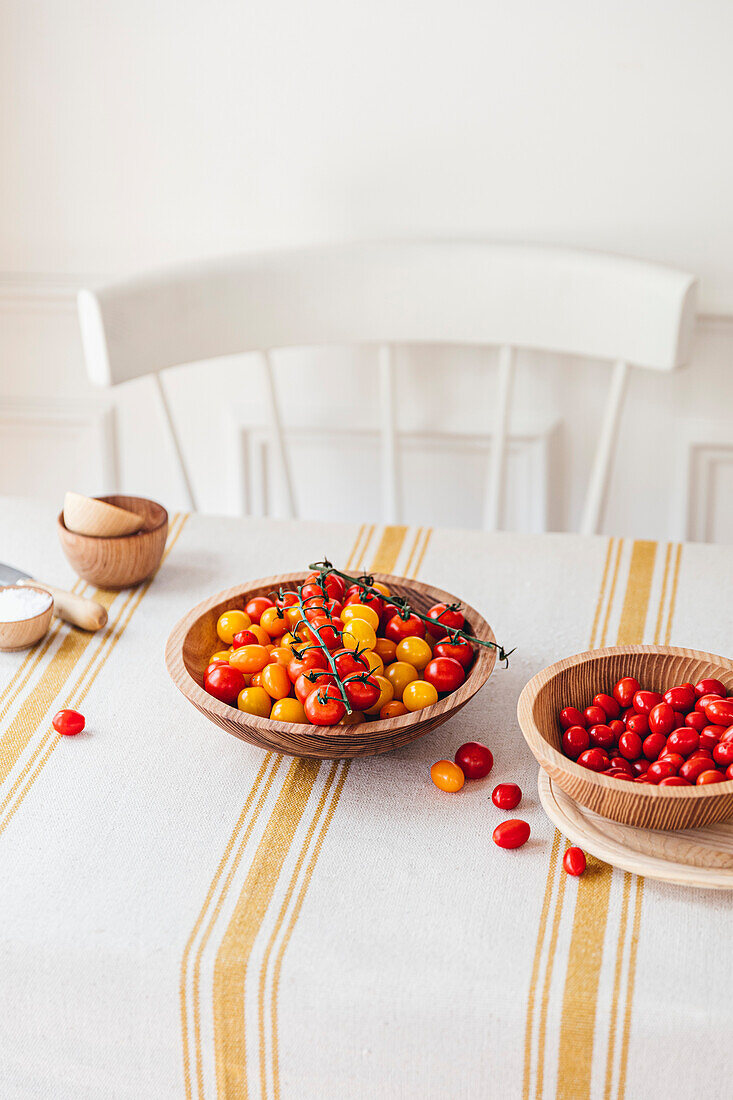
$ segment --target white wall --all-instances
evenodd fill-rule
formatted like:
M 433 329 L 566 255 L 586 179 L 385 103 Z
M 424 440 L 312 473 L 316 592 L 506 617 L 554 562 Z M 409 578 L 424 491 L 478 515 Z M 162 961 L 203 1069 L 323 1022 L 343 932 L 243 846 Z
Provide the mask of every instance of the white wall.
M 733 151 L 729 141 L 733 7 L 724 0 L 623 0 L 612 5 L 578 0 L 392 2 L 168 0 L 5 0 L 0 11 L 0 413 L 0 456 L 14 444 L 22 461 L 0 463 L 0 491 L 40 491 L 54 499 L 70 481 L 93 491 L 118 478 L 110 456 L 98 451 L 100 398 L 85 383 L 72 306 L 72 290 L 93 275 L 109 276 L 180 259 L 266 246 L 372 238 L 450 235 L 554 242 L 626 253 L 696 271 L 701 277 L 701 322 L 693 368 L 673 378 L 633 377 L 606 529 L 628 533 L 733 540 L 729 503 L 733 481 L 733 252 Z M 411 486 L 409 519 L 477 523 L 493 377 L 491 356 L 437 350 L 403 355 L 400 374 L 401 421 L 416 434 L 405 443 Z M 525 359 L 520 375 L 512 520 L 536 526 L 545 509 L 550 526 L 572 525 L 577 518 L 607 368 Z M 258 481 L 259 433 L 239 430 L 263 423 L 263 406 L 253 365 L 233 363 L 181 373 L 172 383 L 206 509 L 235 510 L 243 496 L 239 445 L 251 454 L 250 474 Z M 287 406 L 304 469 L 299 488 L 305 511 L 344 515 L 376 513 L 378 501 L 369 484 L 356 499 L 326 467 L 321 424 L 376 423 L 376 405 L 362 396 L 369 358 L 330 355 L 310 357 L 315 372 L 332 379 L 333 411 L 308 396 Z M 176 506 L 178 491 L 147 389 L 137 383 L 119 393 L 120 482 Z M 374 440 L 351 429 L 351 450 L 340 448 L 355 483 L 364 466 L 374 468 Z M 420 434 L 438 425 L 448 435 L 437 458 L 423 447 Z M 546 464 L 550 474 L 547 498 L 526 488 Z M 300 365 L 283 356 L 280 375 Z

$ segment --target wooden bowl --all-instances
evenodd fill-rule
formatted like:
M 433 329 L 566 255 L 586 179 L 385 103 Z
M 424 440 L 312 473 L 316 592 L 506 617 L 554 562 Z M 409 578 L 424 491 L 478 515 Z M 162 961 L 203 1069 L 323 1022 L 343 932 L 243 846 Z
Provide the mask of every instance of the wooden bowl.
M 595 773 L 575 763 L 562 753 L 558 713 L 565 706 L 587 707 L 596 693 L 611 693 L 615 683 L 623 676 L 634 676 L 645 689 L 663 692 L 672 686 L 685 682 L 697 683 L 701 678 L 717 678 L 733 691 L 733 661 L 717 655 L 687 649 L 655 646 L 625 646 L 584 652 L 553 664 L 536 675 L 523 689 L 518 702 L 518 719 L 527 743 L 540 765 L 558 786 L 576 802 L 605 817 L 632 826 L 666 830 L 689 829 L 733 818 L 733 781 L 696 787 L 664 787 L 632 783 Z
M 126 510 L 97 498 L 91 498 L 72 492 L 66 492 L 63 511 L 64 524 L 69 531 L 79 534 L 97 537 L 118 537 L 138 532 L 144 525 L 143 515 Z
M 216 623 L 222 611 L 235 608 L 243 609 L 248 600 L 257 595 L 269 595 L 281 586 L 291 587 L 304 582 L 305 572 L 270 577 L 226 590 L 199 604 L 176 624 L 168 638 L 165 655 L 168 671 L 175 685 L 198 710 L 217 725 L 245 741 L 264 749 L 299 757 L 334 759 L 373 755 L 401 747 L 445 722 L 460 710 L 488 679 L 496 663 L 496 650 L 481 645 L 465 681 L 456 691 L 427 708 L 391 719 L 372 721 L 353 726 L 317 726 L 307 723 L 289 723 L 267 719 L 242 712 L 212 697 L 202 687 L 204 673 L 212 653 L 221 646 L 216 633 Z M 424 613 L 436 602 L 455 602 L 455 597 L 437 588 L 390 575 L 375 573 L 373 578 L 388 585 L 393 594 L 408 598 L 413 606 Z M 461 605 L 473 636 L 488 641 L 495 642 L 491 627 L 472 607 Z
M 53 598 L 45 589 L 34 586 L 24 585 L 23 590 L 31 589 L 47 597 L 49 602 L 47 608 L 33 616 L 22 620 L 6 622 L 0 622 L 0 650 L 14 650 L 27 648 L 38 642 L 47 632 L 50 625 L 54 605 Z M 0 586 L 1 590 L 14 586 Z
M 101 501 L 140 515 L 144 518 L 142 530 L 125 536 L 101 537 L 80 534 L 70 531 L 65 525 L 63 512 L 59 514 L 57 524 L 60 543 L 67 559 L 79 577 L 95 585 L 112 589 L 130 587 L 152 576 L 160 563 L 166 543 L 168 528 L 168 513 L 160 504 L 148 499 L 119 495 L 100 497 Z

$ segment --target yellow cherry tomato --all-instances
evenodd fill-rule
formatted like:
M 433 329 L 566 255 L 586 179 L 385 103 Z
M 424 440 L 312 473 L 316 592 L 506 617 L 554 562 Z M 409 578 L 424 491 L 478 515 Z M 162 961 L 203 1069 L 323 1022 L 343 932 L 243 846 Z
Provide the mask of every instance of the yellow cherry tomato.
M 258 672 L 250 675 L 250 686 L 255 687 L 262 687 L 262 672 Z
M 407 709 L 402 702 L 395 700 L 384 705 L 381 709 L 379 715 L 380 719 L 386 719 L 400 716 L 409 713 Z
M 232 651 L 230 650 L 221 650 L 216 652 L 210 657 L 209 662 L 210 664 L 216 660 L 223 660 L 227 662 L 229 661 L 229 658 Z
M 376 611 L 372 607 L 361 604 L 355 603 L 344 606 L 341 615 L 342 620 L 345 624 L 353 619 L 359 619 L 368 623 L 376 633 L 379 626 L 379 617 Z
M 378 656 L 374 651 L 366 650 L 359 655 L 367 661 L 369 667 L 369 671 L 375 673 L 382 675 L 384 672 L 384 664 L 380 656 Z
M 396 643 L 389 639 L 382 637 L 378 637 L 373 651 L 381 658 L 385 666 L 393 663 L 396 659 Z
M 276 607 L 272 607 L 267 609 L 261 614 L 260 625 L 268 634 L 271 638 L 283 636 L 287 629 L 287 625 L 285 617 L 282 611 Z
M 376 642 L 376 634 L 372 626 L 363 619 L 353 618 L 345 624 L 342 637 L 344 647 L 351 650 L 362 649 L 372 650 Z
M 396 656 L 398 661 L 409 663 L 419 670 L 425 668 L 432 658 L 432 651 L 430 645 L 422 638 L 415 636 L 409 636 L 400 641 L 396 647 Z
M 438 702 L 438 693 L 434 686 L 423 680 L 414 680 L 405 687 L 403 694 L 402 701 L 409 711 L 417 711 Z
M 238 708 L 242 711 L 265 718 L 269 718 L 272 706 L 272 700 L 266 691 L 260 686 L 248 687 L 240 692 L 238 698 Z
M 281 721 L 293 723 L 308 723 L 303 704 L 298 699 L 290 697 L 285 697 L 276 701 L 272 707 L 270 718 Z
M 219 617 L 216 628 L 219 639 L 229 645 L 231 645 L 234 635 L 239 632 L 250 627 L 251 621 L 249 616 L 244 612 L 240 610 L 231 610 L 225 612 Z
M 453 762 L 448 760 L 440 760 L 432 765 L 430 772 L 433 783 L 440 789 L 450 793 L 454 793 L 458 791 L 463 787 L 465 779 L 464 774 L 460 767 Z
M 252 644 L 238 648 L 232 653 L 230 659 L 232 666 L 246 673 L 258 673 L 268 664 L 270 655 L 265 646 Z
M 361 711 L 353 711 L 353 712 L 345 714 L 339 723 L 339 725 L 346 726 L 352 726 L 364 723 L 366 719 L 364 715 Z
M 392 701 L 394 693 L 391 683 L 384 677 L 374 673 L 374 677 L 380 689 L 380 695 L 376 703 L 365 712 L 369 715 L 378 715 L 383 706 Z
M 379 582 L 375 582 L 371 585 L 374 588 L 384 596 L 389 597 L 391 596 L 391 590 L 385 585 Z
M 292 650 L 284 646 L 277 647 L 273 647 L 270 651 L 270 663 L 276 663 L 286 667 L 291 663 L 294 658 Z
M 414 666 L 404 661 L 398 661 L 386 667 L 384 675 L 392 685 L 395 699 L 402 700 L 404 691 L 408 684 L 418 679 L 418 673 Z
M 292 633 L 288 632 L 280 638 L 280 644 L 279 648 L 285 648 L 292 653 L 292 646 L 297 643 Z
M 256 637 L 258 644 L 264 647 L 271 643 L 271 637 L 261 625 L 257 624 L 252 624 L 249 628 L 250 632 Z
M 259 674 L 261 678 L 261 685 L 274 700 L 279 700 L 283 699 L 289 695 L 292 685 L 285 666 L 275 663 L 269 663 L 265 667 Z

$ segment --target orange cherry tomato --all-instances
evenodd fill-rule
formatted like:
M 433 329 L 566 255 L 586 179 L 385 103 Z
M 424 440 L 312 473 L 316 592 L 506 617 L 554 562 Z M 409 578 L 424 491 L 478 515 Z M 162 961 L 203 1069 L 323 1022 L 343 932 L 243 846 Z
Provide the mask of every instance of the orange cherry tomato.
M 458 791 L 463 787 L 465 780 L 464 774 L 460 768 L 454 762 L 447 760 L 440 760 L 432 765 L 430 771 L 432 782 L 440 789 L 450 793 L 454 793 Z
M 271 643 L 271 638 L 265 629 L 258 624 L 252 624 L 248 629 L 254 635 L 257 640 L 257 644 L 265 646 Z
M 290 694 L 291 684 L 286 668 L 278 663 L 271 663 L 266 665 L 259 675 L 261 679 L 261 685 L 274 700 L 280 700 L 285 698 Z
M 373 677 L 376 681 L 380 689 L 380 695 L 373 707 L 368 709 L 367 714 L 372 715 L 378 715 L 382 707 L 393 700 L 394 692 L 392 685 L 385 677 L 375 673 Z
M 308 723 L 303 704 L 298 700 L 291 697 L 287 697 L 277 700 L 273 705 L 270 715 L 270 719 L 293 723 Z
M 230 663 L 232 667 L 246 673 L 258 673 L 269 663 L 270 655 L 264 645 L 248 645 L 235 650 L 230 656 Z
M 374 647 L 374 651 L 381 659 L 385 667 L 396 660 L 396 643 L 388 638 L 378 637 Z
M 271 698 L 263 688 L 258 686 L 253 687 L 251 686 L 242 690 L 239 694 L 237 702 L 237 706 L 241 711 L 262 717 L 269 718 L 272 706 L 272 702 Z
M 282 636 L 287 630 L 287 624 L 282 610 L 276 607 L 270 607 L 263 611 L 260 621 L 260 625 L 272 638 Z
M 401 701 L 395 700 L 384 705 L 379 712 L 380 719 L 385 719 L 397 717 L 409 713 L 407 709 Z
M 284 646 L 279 646 L 272 649 L 270 653 L 270 663 L 277 663 L 286 667 L 294 660 L 294 655 L 290 649 Z
M 364 713 L 360 711 L 356 710 L 350 713 L 346 713 L 340 721 L 338 725 L 345 726 L 352 726 L 364 723 L 366 720 Z
M 418 680 L 418 674 L 414 665 L 405 661 L 396 661 L 385 669 L 384 675 L 392 685 L 394 693 L 394 697 L 398 700 L 402 700 L 405 688 L 412 682 Z
M 402 700 L 409 711 L 416 711 L 425 708 L 438 702 L 438 693 L 433 685 L 421 680 L 414 680 L 405 687 L 403 694 Z

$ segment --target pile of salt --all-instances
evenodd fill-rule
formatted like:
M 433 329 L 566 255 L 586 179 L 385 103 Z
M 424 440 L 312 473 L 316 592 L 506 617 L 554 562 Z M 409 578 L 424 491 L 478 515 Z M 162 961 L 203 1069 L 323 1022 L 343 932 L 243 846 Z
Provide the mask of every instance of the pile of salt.
M 50 606 L 52 599 L 51 595 L 31 588 L 10 586 L 0 589 L 0 621 L 5 623 L 22 621 L 40 614 Z

